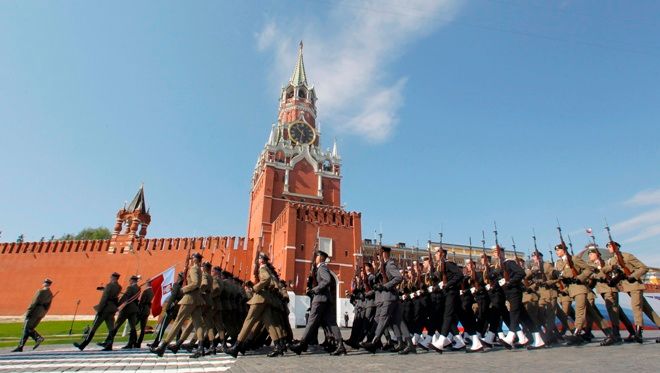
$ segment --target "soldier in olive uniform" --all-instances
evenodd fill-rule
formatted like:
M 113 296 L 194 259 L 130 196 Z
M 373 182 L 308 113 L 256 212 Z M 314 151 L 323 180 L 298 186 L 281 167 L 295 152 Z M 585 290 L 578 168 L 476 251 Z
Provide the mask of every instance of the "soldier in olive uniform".
M 202 255 L 198 253 L 194 253 L 191 258 L 192 264 L 188 269 L 184 284 L 181 289 L 183 296 L 179 303 L 179 310 L 174 324 L 172 329 L 158 347 L 152 346 L 152 352 L 162 357 L 168 345 L 176 336 L 181 329 L 184 323 L 188 318 L 192 318 L 195 334 L 198 341 L 203 341 L 203 324 L 200 305 L 204 305 L 204 301 L 201 295 L 201 288 L 202 272 L 200 266 Z M 203 356 L 204 352 L 203 343 L 200 343 L 197 351 L 190 357 L 195 358 Z
M 557 273 L 552 264 L 543 261 L 543 254 L 536 250 L 532 255 L 533 264 L 532 271 L 534 274 L 534 281 L 538 287 L 539 302 L 538 302 L 540 322 L 545 329 L 547 338 L 547 342 L 552 343 L 558 342 L 560 337 L 555 324 L 557 305 L 557 298 L 558 294 L 556 286 L 557 280 Z
M 555 265 L 560 274 L 560 279 L 567 287 L 568 295 L 575 301 L 575 323 L 573 335 L 566 338 L 569 340 L 569 344 L 574 345 L 583 343 L 582 332 L 586 324 L 587 295 L 589 290 L 584 284 L 592 273 L 591 267 L 580 258 L 574 256 L 570 256 L 565 245 L 563 243 L 555 246 L 555 251 L 558 257 Z
M 46 278 L 43 283 L 43 287 L 36 292 L 31 303 L 26 312 L 24 324 L 23 333 L 18 346 L 11 352 L 22 352 L 28 337 L 34 338 L 35 343 L 32 349 L 35 349 L 45 340 L 35 329 L 43 318 L 47 313 L 52 303 L 53 295 L 50 289 L 52 282 L 50 279 Z
M 101 324 L 105 322 L 106 326 L 110 333 L 114 328 L 115 321 L 114 316 L 118 308 L 119 302 L 119 295 L 122 289 L 118 282 L 120 274 L 115 271 L 110 277 L 110 282 L 103 287 L 103 292 L 98 305 L 94 306 L 95 311 L 97 312 L 92 326 L 85 339 L 82 343 L 75 342 L 73 345 L 82 351 L 92 340 L 95 333 Z
M 103 351 L 111 351 L 113 346 L 114 339 L 117 333 L 125 321 L 128 321 L 130 330 L 130 335 L 128 344 L 122 348 L 125 349 L 131 349 L 137 340 L 137 336 L 136 327 L 138 311 L 138 299 L 140 295 L 140 290 L 137 283 L 140 278 L 136 275 L 132 275 L 129 281 L 129 285 L 125 292 L 119 300 L 119 314 L 115 323 L 115 327 L 111 330 L 106 339 L 103 343 L 98 344 L 103 347 Z
M 619 264 L 616 253 L 621 246 L 616 242 L 612 241 L 607 244 L 607 248 L 610 253 L 614 254 L 608 261 L 603 269 L 606 274 L 616 269 L 623 271 L 622 265 L 631 272 L 628 276 L 619 283 L 623 291 L 628 293 L 631 299 L 631 307 L 633 312 L 635 327 L 635 341 L 639 343 L 643 343 L 642 333 L 643 327 L 643 305 L 644 301 L 643 292 L 645 287 L 642 281 L 643 276 L 648 272 L 648 267 L 631 254 L 621 252 L 623 263 Z M 659 320 L 654 320 L 657 324 Z
M 259 253 L 258 258 L 258 271 L 257 276 L 259 282 L 253 286 L 253 295 L 248 303 L 250 305 L 249 310 L 236 341 L 236 343 L 226 352 L 236 358 L 239 352 L 244 352 L 245 344 L 256 323 L 262 322 L 267 331 L 272 341 L 278 341 L 279 337 L 273 324 L 271 316 L 272 298 L 272 280 L 270 271 L 267 268 L 268 256 L 263 253 Z M 276 351 L 281 347 L 276 345 Z M 279 355 L 279 352 L 273 356 Z
M 151 279 L 148 279 L 146 283 L 146 289 L 142 291 L 139 302 L 138 307 L 138 322 L 140 326 L 140 333 L 138 338 L 133 347 L 139 349 L 143 340 L 150 312 L 151 312 L 151 307 L 154 296 L 153 290 L 151 286 Z
M 222 316 L 223 314 L 222 301 L 225 290 L 225 284 L 221 277 L 222 270 L 220 266 L 215 266 L 212 271 L 213 281 L 213 286 L 211 295 L 213 311 L 212 313 L 213 323 L 213 329 L 217 332 L 213 338 L 213 342 L 212 347 L 213 353 L 222 352 L 226 352 L 225 337 L 225 328 Z

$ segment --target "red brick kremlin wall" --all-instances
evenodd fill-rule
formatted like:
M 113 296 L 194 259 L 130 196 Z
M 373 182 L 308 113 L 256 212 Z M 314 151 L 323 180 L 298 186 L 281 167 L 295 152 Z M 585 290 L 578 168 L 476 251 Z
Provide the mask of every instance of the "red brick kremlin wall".
M 111 240 L 31 242 L 21 243 L 0 243 L 0 315 L 5 316 L 23 315 L 37 289 L 42 286 L 43 279 L 47 277 L 53 280 L 52 291 L 57 294 L 48 315 L 72 315 L 76 307 L 76 301 L 80 300 L 78 315 L 94 315 L 93 306 L 97 304 L 101 294 L 96 288 L 107 283 L 111 273 L 115 271 L 121 273 L 120 284 L 125 287 L 131 274 L 140 274 L 142 278 L 141 282 L 163 271 L 172 266 L 176 266 L 177 272 L 183 270 L 186 256 L 190 247 L 193 252 L 202 252 L 206 260 L 210 260 L 213 254 L 213 263 L 233 272 L 243 278 L 248 278 L 253 259 L 251 245 L 246 245 L 246 240 L 241 237 L 214 236 L 213 237 L 149 239 L 132 239 L 131 250 L 126 247 L 115 249 L 111 247 Z

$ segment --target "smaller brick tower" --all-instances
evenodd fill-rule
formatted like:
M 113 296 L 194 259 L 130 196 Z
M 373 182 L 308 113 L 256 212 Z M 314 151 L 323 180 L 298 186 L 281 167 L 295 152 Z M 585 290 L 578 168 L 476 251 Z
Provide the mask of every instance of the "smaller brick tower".
M 133 243 L 136 238 L 141 239 L 145 237 L 147 233 L 147 228 L 151 221 L 151 217 L 149 213 L 144 195 L 144 185 L 141 185 L 137 193 L 128 207 L 126 205 L 118 211 L 113 233 L 110 242 L 109 251 L 114 252 L 118 250 L 120 252 L 131 251 Z

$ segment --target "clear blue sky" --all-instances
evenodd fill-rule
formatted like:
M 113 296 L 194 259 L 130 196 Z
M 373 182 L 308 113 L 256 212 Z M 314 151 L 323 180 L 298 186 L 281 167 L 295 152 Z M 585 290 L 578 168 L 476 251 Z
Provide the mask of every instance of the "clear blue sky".
M 588 241 L 583 229 L 592 226 L 601 245 L 606 239 L 603 218 L 608 217 L 616 239 L 650 265 L 660 266 L 660 17 L 660 4 L 652 1 L 421 1 L 252 1 L 164 2 L 0 1 L 0 228 L 2 241 L 13 241 L 22 232 L 28 240 L 77 232 L 86 226 L 113 226 L 115 213 L 143 182 L 152 215 L 150 237 L 245 235 L 251 175 L 256 159 L 276 118 L 279 89 L 291 75 L 298 40 L 304 39 L 307 74 L 316 87 L 325 148 L 336 136 L 343 159 L 343 199 L 348 209 L 362 212 L 365 239 L 382 228 L 385 242 L 423 243 L 442 226 L 448 242 L 478 241 L 484 228 L 492 245 L 492 222 L 496 219 L 505 245 L 513 235 L 523 251 L 530 247 L 533 227 L 545 252 L 556 240 L 556 216 L 579 247 Z

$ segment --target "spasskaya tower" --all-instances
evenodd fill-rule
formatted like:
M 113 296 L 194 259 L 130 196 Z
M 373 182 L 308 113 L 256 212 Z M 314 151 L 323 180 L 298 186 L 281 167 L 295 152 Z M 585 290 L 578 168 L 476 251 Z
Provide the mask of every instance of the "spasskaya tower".
M 339 291 L 341 298 L 350 285 L 355 261 L 361 242 L 361 213 L 345 211 L 341 206 L 341 158 L 335 141 L 331 149 L 323 150 L 321 146 L 322 133 L 317 121 L 316 90 L 308 82 L 303 59 L 302 41 L 299 46 L 297 59 L 291 78 L 280 93 L 278 117 L 258 158 L 252 178 L 247 238 L 251 247 L 267 253 L 283 279 L 293 283 L 296 294 L 304 294 L 305 281 L 314 248 L 318 247 L 330 255 L 330 268 L 338 275 Z

